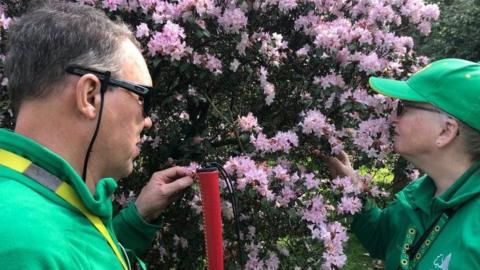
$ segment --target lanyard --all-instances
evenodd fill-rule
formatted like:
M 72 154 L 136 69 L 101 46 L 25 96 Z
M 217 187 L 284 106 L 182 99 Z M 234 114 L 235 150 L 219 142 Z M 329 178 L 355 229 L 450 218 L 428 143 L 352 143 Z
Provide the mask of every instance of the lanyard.
M 130 269 L 128 268 L 123 257 L 119 251 L 110 234 L 105 226 L 99 217 L 94 215 L 87 210 L 73 188 L 64 181 L 61 180 L 44 169 L 36 165 L 29 160 L 6 150 L 0 148 L 0 164 L 6 167 L 23 174 L 43 185 L 51 190 L 81 212 L 104 237 L 112 249 L 122 266 L 126 270 Z
M 436 220 L 424 233 L 417 242 L 413 245 L 414 240 L 417 232 L 415 228 L 409 228 L 407 232 L 405 243 L 402 250 L 400 260 L 400 265 L 397 269 L 408 270 L 414 269 L 420 260 L 425 254 L 439 234 L 444 227 L 455 212 L 453 211 L 446 211 L 439 216 Z

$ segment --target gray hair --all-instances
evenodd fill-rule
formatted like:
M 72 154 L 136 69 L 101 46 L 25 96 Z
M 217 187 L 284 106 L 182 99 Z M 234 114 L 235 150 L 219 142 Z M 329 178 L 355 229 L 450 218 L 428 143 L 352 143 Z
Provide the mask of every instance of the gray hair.
M 462 136 L 464 141 L 465 152 L 473 159 L 471 160 L 475 161 L 480 160 L 480 131 L 476 130 L 471 127 L 460 121 L 458 121 L 459 123 L 459 128 L 460 136 Z
M 74 64 L 96 69 L 110 71 L 116 75 L 120 70 L 120 57 L 117 53 L 122 40 L 130 40 L 138 47 L 139 45 L 132 33 L 124 23 L 111 21 L 105 14 L 89 6 L 72 3 L 56 3 L 42 6 L 24 15 L 18 20 L 12 23 L 7 34 L 8 50 L 5 65 L 5 72 L 9 80 L 8 86 L 12 110 L 16 114 L 23 101 L 46 97 L 58 91 L 57 86 L 65 80 L 65 74 L 64 69 L 68 66 Z

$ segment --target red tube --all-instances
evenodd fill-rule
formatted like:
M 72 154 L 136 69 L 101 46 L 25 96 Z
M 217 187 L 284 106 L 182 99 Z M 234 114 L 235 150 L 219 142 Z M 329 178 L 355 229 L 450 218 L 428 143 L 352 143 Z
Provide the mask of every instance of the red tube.
M 219 180 L 219 174 L 217 170 L 206 170 L 197 172 L 199 177 L 201 196 L 202 200 L 204 223 L 204 231 L 206 246 L 206 252 L 208 267 L 209 270 L 224 270 L 223 259 L 223 242 L 222 231 L 221 208 L 220 203 Z

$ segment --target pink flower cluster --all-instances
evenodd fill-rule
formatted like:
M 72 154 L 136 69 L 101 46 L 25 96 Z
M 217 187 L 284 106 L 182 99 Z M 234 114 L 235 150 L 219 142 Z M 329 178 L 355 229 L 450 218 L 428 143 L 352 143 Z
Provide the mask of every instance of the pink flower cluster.
M 374 118 L 366 120 L 360 123 L 357 131 L 354 137 L 353 143 L 361 150 L 366 153 L 370 157 L 378 157 L 381 159 L 388 153 L 391 148 L 391 144 L 389 140 L 390 133 L 388 120 L 384 118 L 380 118 L 372 119 Z
M 214 55 L 209 53 L 201 54 L 194 52 L 193 55 L 193 60 L 192 62 L 193 64 L 202 66 L 210 71 L 216 75 L 218 75 L 222 73 L 222 62 Z
M 346 85 L 344 81 L 342 76 L 333 72 L 331 72 L 331 73 L 321 77 L 315 77 L 314 79 L 314 83 L 319 85 L 324 89 L 326 89 L 330 87 L 338 87 L 342 90 Z
M 265 67 L 261 67 L 260 70 L 260 79 L 259 77 L 261 87 L 263 88 L 265 96 L 265 101 L 267 105 L 270 105 L 273 101 L 275 97 L 275 86 L 271 83 L 267 81 L 267 77 L 268 73 Z
M 148 25 L 146 23 L 142 23 L 138 25 L 136 29 L 136 36 L 137 38 L 148 37 L 150 35 L 150 31 Z
M 323 242 L 325 249 L 323 255 L 324 262 L 322 264 L 322 269 L 334 269 L 334 267 L 342 267 L 346 261 L 346 256 L 344 255 L 343 248 L 344 243 L 348 240 L 348 236 L 344 227 L 339 222 L 327 222 L 327 213 L 333 207 L 324 203 L 324 199 L 321 195 L 317 195 L 310 200 L 306 202 L 306 207 L 302 212 L 302 219 L 306 220 L 309 224 L 308 227 L 311 231 L 312 237 Z
M 254 42 L 260 42 L 260 47 L 258 52 L 265 57 L 267 61 L 270 61 L 272 65 L 277 67 L 280 66 L 281 61 L 287 57 L 287 55 L 284 51 L 288 48 L 288 42 L 284 41 L 282 35 L 275 32 L 271 34 L 266 32 L 257 32 L 252 35 L 251 38 Z
M 259 125 L 256 117 L 250 112 L 246 115 L 248 116 L 241 116 L 243 117 L 238 116 L 238 124 L 242 132 L 243 131 L 249 132 L 253 131 L 258 132 L 262 130 L 262 129 Z
M 318 110 L 308 110 L 305 115 L 303 122 L 300 123 L 300 125 L 304 134 L 309 134 L 313 133 L 316 137 L 321 137 L 325 135 L 329 135 L 334 134 L 335 130 L 334 126 L 328 122 L 327 118 Z
M 243 11 L 239 8 L 234 8 L 232 9 L 226 9 L 223 13 L 218 19 L 218 22 L 223 28 L 226 32 L 239 33 L 242 28 L 246 27 L 248 20 Z
M 155 33 L 148 43 L 148 47 L 150 55 L 151 56 L 158 54 L 170 56 L 172 60 L 179 60 L 184 57 L 190 54 L 192 50 L 191 48 L 187 46 L 184 40 L 185 36 L 185 33 L 183 28 L 177 24 L 167 21 L 163 28 L 162 32 Z
M 260 133 L 262 132 L 258 133 L 256 137 L 252 134 L 250 138 L 250 141 L 254 146 L 257 151 L 263 153 L 270 153 L 280 151 L 287 153 L 294 147 L 298 147 L 298 137 L 296 133 L 292 131 L 288 131 L 284 132 L 278 131 L 275 136 L 271 138 L 267 138 L 266 134 Z
M 237 179 L 237 189 L 241 190 L 245 189 L 247 185 L 253 186 L 256 191 L 263 197 L 267 198 L 269 200 L 273 200 L 274 196 L 272 192 L 269 188 L 269 172 L 265 166 L 257 166 L 253 160 L 248 157 L 242 156 L 238 157 L 232 157 L 225 163 L 224 167 L 226 171 L 230 174 L 236 175 Z
M 2 10 L 1 8 L 0 13 L 0 28 L 2 28 L 6 30 L 8 29 L 12 19 L 5 15 L 3 8 Z M 0 39 L 1 41 L 1 37 Z

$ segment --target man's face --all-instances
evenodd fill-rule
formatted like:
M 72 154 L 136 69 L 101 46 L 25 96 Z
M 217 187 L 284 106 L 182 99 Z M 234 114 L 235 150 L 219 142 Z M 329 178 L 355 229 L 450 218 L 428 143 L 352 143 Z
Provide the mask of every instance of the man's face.
M 400 154 L 410 160 L 416 156 L 430 153 L 435 147 L 435 139 L 442 131 L 440 123 L 442 114 L 431 105 L 426 103 L 411 102 L 405 101 L 398 101 L 404 103 L 402 112 L 393 118 L 394 128 L 394 151 Z
M 100 149 L 99 153 L 100 159 L 105 161 L 104 168 L 105 176 L 110 176 L 118 179 L 129 175 L 133 169 L 133 160 L 140 154 L 140 145 L 141 133 L 144 128 L 150 128 L 152 124 L 150 117 L 144 117 L 143 112 L 142 103 L 138 95 L 119 87 L 117 87 L 110 91 L 105 92 L 104 109 L 103 116 L 100 127 L 99 141 L 95 143 Z M 119 52 L 121 56 L 121 70 L 119 75 L 113 77 L 115 78 L 142 85 L 151 86 L 152 82 L 147 66 L 143 57 L 137 47 L 131 42 L 127 40 L 122 42 Z

